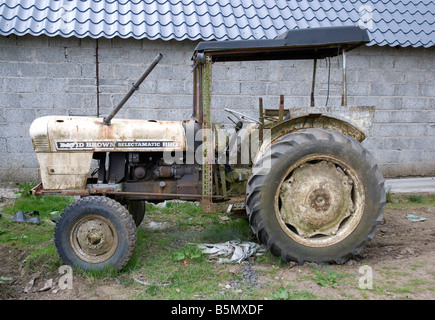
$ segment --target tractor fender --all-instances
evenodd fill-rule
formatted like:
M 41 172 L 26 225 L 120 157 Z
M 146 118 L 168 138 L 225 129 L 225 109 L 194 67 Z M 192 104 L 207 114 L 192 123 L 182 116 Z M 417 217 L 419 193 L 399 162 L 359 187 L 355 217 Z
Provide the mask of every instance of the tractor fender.
M 260 146 L 255 158 L 254 163 L 261 158 L 262 154 L 274 143 L 284 136 L 302 129 L 313 128 L 321 128 L 334 130 L 351 137 L 361 143 L 366 137 L 365 133 L 360 129 L 348 122 L 344 120 L 321 114 L 308 114 L 301 116 L 295 117 L 289 120 L 284 121 L 274 126 L 267 131 L 265 131 L 263 142 Z
M 353 138 L 361 143 L 366 137 L 364 132 L 348 122 L 340 119 L 320 114 L 308 114 L 308 115 L 296 117 L 292 119 L 284 121 L 276 125 L 271 128 L 271 141 L 278 139 L 284 135 L 288 134 L 301 129 L 312 128 L 319 128 L 335 130 Z

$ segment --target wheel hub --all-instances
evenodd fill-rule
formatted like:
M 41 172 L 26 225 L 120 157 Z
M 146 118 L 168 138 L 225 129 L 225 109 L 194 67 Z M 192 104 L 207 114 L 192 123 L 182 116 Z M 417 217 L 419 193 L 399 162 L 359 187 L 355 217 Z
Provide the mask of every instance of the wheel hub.
M 312 164 L 308 163 L 304 163 L 294 170 L 289 178 L 283 182 L 279 195 L 281 203 L 280 215 L 284 222 L 294 228 L 301 237 L 308 238 L 318 235 L 324 235 L 331 236 L 335 235 L 338 231 L 342 222 L 354 211 L 354 204 L 352 200 L 352 187 L 353 183 L 352 179 L 333 163 L 329 161 L 322 161 Z
M 71 235 L 71 242 L 73 250 L 85 261 L 92 263 L 98 263 L 103 262 L 110 258 L 116 249 L 118 240 L 116 232 L 111 222 L 103 217 L 97 216 L 92 217 L 88 217 L 77 222 L 74 226 Z

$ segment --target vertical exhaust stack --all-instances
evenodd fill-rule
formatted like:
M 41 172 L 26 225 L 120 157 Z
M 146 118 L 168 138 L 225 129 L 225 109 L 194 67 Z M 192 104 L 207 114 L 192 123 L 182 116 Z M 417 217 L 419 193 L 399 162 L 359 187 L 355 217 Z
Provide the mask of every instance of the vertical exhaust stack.
M 160 52 L 157 55 L 148 67 L 140 78 L 134 83 L 133 83 L 131 88 L 129 91 L 123 98 L 117 106 L 108 116 L 103 118 L 103 123 L 106 125 L 110 125 L 113 118 L 119 111 L 132 95 L 135 91 L 139 89 L 139 87 L 145 79 L 150 73 L 158 63 L 159 63 L 163 56 Z

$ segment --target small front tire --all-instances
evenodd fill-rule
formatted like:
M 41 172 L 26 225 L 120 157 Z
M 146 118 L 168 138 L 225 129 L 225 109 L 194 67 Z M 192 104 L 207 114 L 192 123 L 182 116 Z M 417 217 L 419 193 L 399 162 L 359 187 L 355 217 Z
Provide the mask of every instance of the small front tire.
M 54 239 L 56 248 L 60 257 L 65 264 L 85 270 L 101 270 L 108 267 L 112 267 L 116 269 L 120 269 L 125 266 L 132 256 L 136 246 L 137 236 L 135 223 L 128 210 L 115 200 L 105 197 L 97 197 L 94 196 L 82 198 L 67 207 L 56 224 L 54 235 Z

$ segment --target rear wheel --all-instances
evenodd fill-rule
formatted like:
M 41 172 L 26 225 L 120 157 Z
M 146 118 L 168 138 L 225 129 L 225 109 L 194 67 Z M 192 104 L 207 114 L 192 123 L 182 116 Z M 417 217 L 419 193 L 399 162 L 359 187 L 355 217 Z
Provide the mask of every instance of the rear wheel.
M 146 202 L 144 201 L 134 201 L 132 200 L 127 202 L 127 208 L 129 212 L 132 216 L 136 226 L 138 227 L 140 225 L 144 218 L 146 209 Z
M 56 225 L 54 237 L 56 247 L 59 254 L 64 263 L 73 266 L 86 270 L 100 270 L 109 266 L 120 270 L 130 259 L 136 246 L 137 237 L 135 224 L 132 217 L 129 213 L 126 208 L 114 200 L 106 197 L 85 197 L 73 203 L 65 209 Z
M 247 210 L 252 228 L 261 242 L 267 246 L 273 254 L 281 256 L 284 261 L 292 260 L 301 263 L 308 261 L 323 263 L 331 262 L 342 263 L 352 256 L 359 253 L 367 242 L 374 237 L 377 224 L 382 220 L 383 207 L 385 200 L 384 181 L 381 173 L 370 154 L 355 140 L 335 131 L 314 128 L 305 129 L 283 137 L 272 145 L 256 163 L 247 188 Z M 270 171 L 266 174 L 259 174 L 259 167 L 266 162 L 266 157 L 270 157 Z

